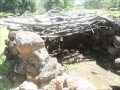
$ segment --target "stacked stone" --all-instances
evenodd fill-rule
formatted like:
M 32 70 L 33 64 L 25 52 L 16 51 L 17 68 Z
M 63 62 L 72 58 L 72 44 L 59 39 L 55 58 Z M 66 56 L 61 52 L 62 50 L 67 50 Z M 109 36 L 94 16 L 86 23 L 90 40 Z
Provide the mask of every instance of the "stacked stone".
M 113 56 L 114 56 L 115 59 L 114 64 L 116 68 L 116 71 L 119 75 L 120 73 L 120 36 L 114 36 L 113 43 L 112 41 L 112 46 L 109 46 L 108 48 L 108 52 Z
M 113 40 L 114 50 L 115 51 L 114 54 L 116 59 L 115 59 L 114 63 L 116 68 L 116 71 L 119 75 L 120 73 L 120 36 L 114 36 L 114 42 Z
M 27 31 L 22 31 L 20 27 L 13 27 L 15 26 L 7 28 L 9 29 L 9 34 L 8 36 L 9 40 L 6 40 L 6 44 L 7 46 L 5 52 L 6 55 L 8 60 L 8 71 L 7 76 L 12 83 L 12 84 L 17 85 L 19 85 L 25 81 L 33 82 L 36 85 L 40 87 L 46 84 L 51 80 L 58 76 L 58 75 L 62 75 L 63 71 L 63 67 L 59 64 L 56 58 L 51 58 L 48 53 L 45 47 L 44 42 L 40 36 L 35 33 Z
M 56 58 L 54 58 L 50 57 L 45 47 L 44 42 L 41 37 L 37 34 L 32 32 L 26 31 L 20 30 L 22 29 L 18 26 L 13 27 L 15 26 L 7 28 L 9 29 L 9 31 L 8 40 L 6 40 L 6 44 L 7 46 L 5 52 L 6 56 L 8 60 L 8 69 L 7 76 L 10 81 L 15 88 L 10 90 L 80 90 L 90 88 L 88 89 L 95 90 L 95 87 L 93 86 L 85 80 L 80 80 L 77 78 L 73 79 L 73 77 L 69 77 L 68 75 L 63 73 L 63 67 L 58 62 Z M 85 82 L 84 86 L 79 84 L 83 82 Z

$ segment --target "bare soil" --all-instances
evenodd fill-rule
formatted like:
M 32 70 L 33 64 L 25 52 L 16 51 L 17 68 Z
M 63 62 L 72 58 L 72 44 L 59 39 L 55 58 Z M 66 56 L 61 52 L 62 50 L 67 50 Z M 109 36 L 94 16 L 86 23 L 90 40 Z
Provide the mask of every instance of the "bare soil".
M 72 54 L 74 57 L 72 57 L 66 60 L 62 61 L 62 65 L 63 64 L 65 68 L 65 72 L 66 72 L 71 75 L 73 76 L 86 78 L 89 82 L 93 84 L 98 90 L 120 90 L 120 75 L 119 75 L 115 73 L 114 72 L 115 69 L 113 64 L 109 63 L 114 61 L 110 61 L 113 59 L 110 60 L 111 57 L 108 54 L 108 56 L 102 53 L 102 54 L 96 52 L 92 52 L 92 51 L 87 54 L 89 55 L 87 55 L 84 53 L 85 54 L 81 54 L 80 51 L 78 56 L 75 56 Z M 73 63 L 72 61 L 75 61 L 75 58 L 77 58 L 76 62 Z M 79 58 L 76 57 L 80 56 L 79 57 Z

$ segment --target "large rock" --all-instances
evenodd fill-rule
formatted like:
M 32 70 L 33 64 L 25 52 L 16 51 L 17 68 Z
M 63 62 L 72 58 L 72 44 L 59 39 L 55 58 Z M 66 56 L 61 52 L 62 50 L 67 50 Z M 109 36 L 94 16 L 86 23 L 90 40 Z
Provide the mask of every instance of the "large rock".
M 40 36 L 35 33 L 26 31 L 16 31 L 12 30 L 14 31 L 10 31 L 9 36 L 9 41 L 6 42 L 6 44 L 10 53 L 10 58 L 12 59 L 8 60 L 12 62 L 14 61 L 14 63 L 10 64 L 9 63 L 11 71 L 9 71 L 9 76 L 11 81 L 15 86 L 19 86 L 20 84 L 19 90 L 38 90 L 37 86 L 42 86 L 40 87 L 47 86 L 45 87 L 49 89 L 47 90 L 54 90 L 50 87 L 52 86 L 55 90 L 62 90 L 63 88 L 63 84 L 65 80 L 65 77 L 64 80 L 60 77 L 56 77 L 59 75 L 62 75 L 63 71 L 63 67 L 58 62 L 56 58 L 51 58 L 48 53 L 45 47 L 44 42 L 41 38 Z M 13 58 L 16 56 L 18 58 Z M 11 56 L 13 53 L 13 57 Z M 46 84 L 50 83 L 49 84 L 49 85 Z M 55 84 L 54 82 L 55 80 Z M 21 84 L 22 83 L 24 84 Z
M 26 74 L 27 80 L 27 81 L 32 82 L 38 86 L 40 86 L 40 84 L 41 84 L 39 79 L 38 76 L 30 74 Z
M 51 80 L 47 85 L 43 86 L 43 90 L 63 90 L 65 82 L 66 74 L 62 74 L 61 76 L 57 76 L 56 78 Z
M 10 31 L 8 37 L 10 40 L 14 40 L 16 36 L 17 31 Z
M 83 78 L 79 78 L 67 75 L 68 74 L 64 74 L 60 76 L 58 76 L 54 79 L 51 80 L 47 85 L 43 86 L 43 90 L 96 90 L 96 87 L 94 86 L 85 79 Z
M 40 74 L 39 75 L 39 79 L 41 80 L 41 84 L 42 82 L 43 84 L 51 80 L 52 79 L 53 79 L 59 75 L 61 75 L 63 72 L 63 67 L 58 63 L 56 58 L 50 58 L 48 62 L 43 68 Z
M 114 36 L 114 40 L 113 43 L 116 48 L 120 48 L 120 36 Z
M 20 52 L 18 53 L 24 53 L 22 54 L 30 53 L 44 47 L 44 42 L 41 37 L 37 34 L 32 32 L 26 31 L 18 31 L 16 34 L 16 39 L 15 37 L 16 42 L 16 46 L 18 51 Z
M 114 36 L 113 42 L 110 43 L 113 43 L 113 46 L 109 46 L 107 50 L 110 54 L 116 57 L 119 57 L 120 55 L 120 36 Z
M 47 48 L 42 48 L 40 49 L 36 51 L 35 51 L 28 56 L 28 59 L 29 63 L 41 64 L 39 65 L 43 66 L 47 63 L 49 59 L 49 55 L 46 49 Z
M 114 56 L 117 57 L 120 55 L 120 49 L 119 49 L 115 47 L 114 47 L 110 46 L 112 47 L 109 46 L 107 50 L 108 52 L 109 53 Z
M 27 73 L 35 74 L 39 74 L 44 66 L 46 65 L 49 59 L 49 55 L 46 49 L 47 48 L 43 48 L 41 49 L 40 49 L 36 51 L 32 52 L 34 53 L 29 54 L 27 59 L 29 64 L 28 64 L 26 69 Z
M 85 79 L 83 78 L 78 78 L 70 76 L 69 76 L 67 77 L 66 78 L 66 84 L 69 90 L 96 90 L 96 87 L 94 86 Z
M 26 68 L 27 62 L 25 61 L 19 61 L 19 63 L 16 63 L 15 67 L 14 68 L 14 72 L 19 74 L 24 75 L 26 74 Z
M 60 76 L 58 76 L 55 78 L 56 82 L 56 90 L 63 90 L 63 89 L 65 82 L 65 75 L 64 74 Z
M 66 77 L 65 83 L 66 81 L 66 87 L 70 88 L 68 89 L 71 90 L 77 90 L 78 86 L 77 83 L 77 79 L 73 77 Z
M 25 81 L 19 86 L 19 90 L 38 90 L 38 88 L 34 83 L 26 81 Z
M 26 68 L 26 73 L 29 74 L 38 75 L 40 72 L 40 66 L 41 68 L 40 64 L 28 64 Z
M 11 81 L 14 87 L 18 86 L 23 83 L 26 79 L 26 76 L 17 74 L 16 73 L 12 73 L 11 75 L 12 79 L 11 80 L 13 81 Z
M 115 65 L 119 70 L 120 68 L 120 58 L 116 58 L 118 59 L 115 59 Z
M 51 80 L 49 84 L 43 87 L 43 90 L 56 90 L 56 80 L 54 79 L 52 80 Z
M 89 82 L 85 79 L 84 78 L 80 78 L 77 82 L 78 87 L 77 90 L 97 90 L 96 87 Z

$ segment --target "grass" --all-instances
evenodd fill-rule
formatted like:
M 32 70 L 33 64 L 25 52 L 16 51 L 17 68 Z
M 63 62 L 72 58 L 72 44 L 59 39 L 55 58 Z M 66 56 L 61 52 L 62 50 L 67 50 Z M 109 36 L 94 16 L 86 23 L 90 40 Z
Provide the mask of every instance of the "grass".
M 4 50 L 5 46 L 5 40 L 8 39 L 8 29 L 7 31 L 6 27 L 2 27 L 1 29 L 0 27 L 0 50 Z M 4 76 L 5 75 L 7 70 L 6 65 L 6 59 L 5 55 L 0 55 L 0 77 Z M 10 86 L 2 82 L 0 82 L 0 90 L 10 90 Z M 1 12 L 0 14 L 1 16 Z
M 112 11 L 104 9 L 76 9 L 84 12 L 95 13 L 104 14 L 109 16 L 113 16 L 117 18 L 120 18 L 120 11 Z
M 1 29 L 0 27 L 0 49 L 4 48 L 5 46 L 5 40 L 8 39 L 8 29 L 7 31 L 6 27 L 2 27 Z
M 0 12 L 0 19 L 8 17 L 10 15 L 14 15 L 11 13 Z
M 10 86 L 2 84 L 0 84 L 0 90 L 10 90 Z
M 5 47 L 5 41 L 8 37 L 8 30 L 4 27 L 2 28 L 0 28 L 0 53 L 3 53 L 3 51 Z M 6 57 L 4 55 L 0 55 L 0 76 L 5 74 L 6 70 L 5 66 L 6 64 Z
M 104 54 L 97 53 L 93 51 L 88 51 L 90 50 L 86 51 L 86 56 L 89 58 L 94 58 L 98 60 L 101 60 L 102 62 L 101 66 L 108 70 L 112 70 L 113 68 L 113 63 L 110 57 Z M 5 47 L 4 41 L 7 39 L 8 35 L 8 30 L 4 27 L 2 28 L 0 28 L 0 49 L 4 49 Z M 87 10 L 85 11 L 94 12 L 98 12 L 102 14 L 107 13 L 105 14 L 116 16 L 114 17 L 119 17 L 120 19 L 120 12 L 118 11 L 111 11 L 99 10 L 95 9 L 97 10 Z M 0 57 L 0 76 L 5 75 L 6 71 L 5 64 L 6 66 L 6 58 L 4 55 Z M 65 69 L 65 72 L 68 73 L 71 71 L 72 65 L 64 65 Z M 9 90 L 9 86 L 7 85 L 0 84 L 0 90 Z M 5 18 L 10 15 L 12 14 L 8 13 L 0 13 L 0 19 Z
M 0 76 L 5 75 L 6 71 L 6 57 L 4 55 L 0 57 Z

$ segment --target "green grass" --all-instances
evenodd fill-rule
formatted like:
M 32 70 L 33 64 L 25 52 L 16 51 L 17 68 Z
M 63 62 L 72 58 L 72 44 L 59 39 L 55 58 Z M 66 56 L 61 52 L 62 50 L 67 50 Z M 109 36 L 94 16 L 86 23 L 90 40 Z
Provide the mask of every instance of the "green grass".
M 2 27 L 1 29 L 0 27 L 0 49 L 4 49 L 5 47 L 5 40 L 8 39 L 8 29 L 7 31 L 6 27 Z M 5 55 L 0 55 L 0 77 L 4 76 L 5 75 L 7 70 L 6 65 L 7 63 Z M 0 90 L 10 90 L 10 85 L 8 85 L 2 82 L 0 82 Z
M 0 90 L 10 90 L 10 87 L 6 85 L 0 84 Z
M 0 76 L 5 75 L 6 71 L 6 57 L 4 55 L 0 57 Z
M 5 46 L 5 41 L 8 37 L 8 30 L 4 27 L 2 28 L 0 28 L 0 49 L 2 54 L 2 50 L 4 50 Z M 0 76 L 5 74 L 6 70 L 5 66 L 6 64 L 6 57 L 4 55 L 0 55 Z
M 72 8 L 72 10 L 78 10 L 82 12 L 97 13 L 106 15 L 110 16 L 108 15 L 113 16 L 117 18 L 120 18 L 120 11 L 119 10 L 117 11 L 112 11 L 104 9 L 86 9 L 76 8 Z
M 1 81 L 0 86 L 0 90 L 10 90 L 11 86 L 11 85 L 6 84 L 9 82 L 5 83 L 2 83 Z
M 120 18 L 120 11 L 110 11 L 111 15 L 116 16 L 114 17 Z
M 9 16 L 10 15 L 14 15 L 11 13 L 0 12 L 0 19 L 3 18 L 5 18 Z
M 4 48 L 5 46 L 5 40 L 8 39 L 8 30 L 4 27 L 2 28 L 0 28 L 0 49 Z

